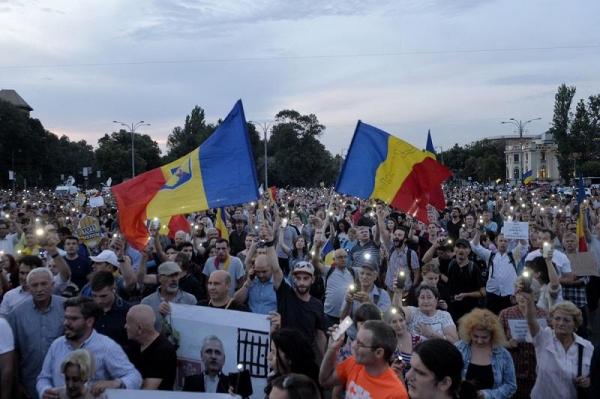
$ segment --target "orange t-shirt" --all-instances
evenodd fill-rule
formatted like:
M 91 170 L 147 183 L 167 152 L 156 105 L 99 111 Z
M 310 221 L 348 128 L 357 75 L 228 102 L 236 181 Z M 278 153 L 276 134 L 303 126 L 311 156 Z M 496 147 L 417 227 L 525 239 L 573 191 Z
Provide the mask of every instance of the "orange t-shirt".
M 408 399 L 408 394 L 404 385 L 398 378 L 390 367 L 384 373 L 379 376 L 375 377 L 368 374 L 363 365 L 358 364 L 353 355 L 335 367 L 338 378 L 346 385 L 345 396 L 346 399 Z

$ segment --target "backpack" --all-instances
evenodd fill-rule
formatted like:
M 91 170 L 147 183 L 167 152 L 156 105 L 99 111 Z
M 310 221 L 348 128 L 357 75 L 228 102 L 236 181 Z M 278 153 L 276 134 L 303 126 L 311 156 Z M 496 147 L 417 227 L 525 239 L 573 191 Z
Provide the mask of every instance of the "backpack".
M 493 268 L 493 260 L 496 254 L 497 253 L 492 253 L 490 256 L 488 263 L 488 279 L 493 276 L 494 269 Z M 512 265 L 514 269 L 516 274 L 518 275 L 517 268 L 517 266 L 513 255 L 512 252 L 508 251 L 507 252 L 510 264 Z

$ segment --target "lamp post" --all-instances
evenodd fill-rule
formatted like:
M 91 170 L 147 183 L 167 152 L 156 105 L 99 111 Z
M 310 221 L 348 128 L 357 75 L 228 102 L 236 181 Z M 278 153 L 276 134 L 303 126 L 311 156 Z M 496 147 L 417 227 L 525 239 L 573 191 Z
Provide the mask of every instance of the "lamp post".
M 254 121 L 250 121 L 250 123 L 254 124 L 262 128 L 263 132 L 264 148 L 264 176 L 265 188 L 264 186 L 265 192 L 268 188 L 268 161 L 267 138 L 267 134 L 269 130 L 272 126 L 272 121 L 260 122 Z
M 135 167 L 134 144 L 134 137 L 135 131 L 138 127 L 143 126 L 150 126 L 150 123 L 145 123 L 144 121 L 140 121 L 136 123 L 127 124 L 123 122 L 117 121 L 113 121 L 113 123 L 119 124 L 127 128 L 131 134 L 131 160 L 132 174 L 132 178 L 135 177 Z
M 520 120 L 516 120 L 515 118 L 511 118 L 507 121 L 501 121 L 500 124 L 510 124 L 514 125 L 517 129 L 519 134 L 519 145 L 520 151 L 519 158 L 520 174 L 519 179 L 522 179 L 523 173 L 523 156 L 524 152 L 523 139 L 523 134 L 525 130 L 525 126 L 534 121 L 540 120 L 543 118 L 539 117 L 528 120 L 524 121 Z
M 440 163 L 443 164 L 444 164 L 443 159 L 443 150 L 442 146 L 436 146 L 435 148 L 436 150 L 439 149 Z

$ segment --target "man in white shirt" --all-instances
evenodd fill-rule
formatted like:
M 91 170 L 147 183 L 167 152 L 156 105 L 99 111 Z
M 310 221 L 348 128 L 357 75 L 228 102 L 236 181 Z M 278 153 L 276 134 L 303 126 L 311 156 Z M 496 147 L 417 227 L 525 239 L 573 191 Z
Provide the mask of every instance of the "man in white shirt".
M 9 228 L 9 223 L 5 220 L 0 220 L 0 252 L 7 254 L 14 255 L 14 246 L 18 243 L 19 239 L 19 232 L 10 233 Z
M 11 395 L 14 373 L 14 358 L 15 354 L 14 339 L 11 327 L 5 319 L 0 318 L 0 399 L 8 399 L 12 397 Z
M 522 240 L 512 251 L 508 251 L 508 241 L 501 232 L 496 238 L 497 253 L 494 253 L 480 244 L 480 232 L 478 229 L 473 239 L 470 243 L 473 252 L 489 266 L 488 271 L 488 276 L 486 284 L 486 308 L 497 314 L 504 309 L 512 306 L 511 297 L 514 293 L 514 288 L 517 277 L 517 266 L 518 258 L 516 254 L 527 250 L 527 245 Z

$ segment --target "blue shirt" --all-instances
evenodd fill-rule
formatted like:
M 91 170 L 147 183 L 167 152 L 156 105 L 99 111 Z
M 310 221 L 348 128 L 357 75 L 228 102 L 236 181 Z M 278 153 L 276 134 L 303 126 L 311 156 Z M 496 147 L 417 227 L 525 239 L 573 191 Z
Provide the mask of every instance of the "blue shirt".
M 87 349 L 93 355 L 95 362 L 95 375 L 90 378 L 90 382 L 119 379 L 127 389 L 141 389 L 142 379 L 140 374 L 131 363 L 120 346 L 114 340 L 93 330 L 90 336 L 85 340 L 80 348 L 74 348 L 64 336 L 59 337 L 52 343 L 44 360 L 42 370 L 37 379 L 37 388 L 40 398 L 47 389 L 65 386 L 64 376 L 61 371 L 61 364 L 74 349 Z
M 495 399 L 510 398 L 517 390 L 515 371 L 512 357 L 508 351 L 504 347 L 497 346 L 492 349 L 492 356 L 491 363 L 494 379 L 494 384 L 492 389 L 486 389 L 480 391 L 486 399 Z M 460 340 L 455 345 L 461 353 L 463 360 L 463 366 L 462 377 L 465 378 L 471 359 L 472 352 L 470 344 Z
M 263 283 L 257 278 L 255 278 L 250 285 L 248 292 L 248 305 L 252 313 L 265 314 L 269 314 L 269 312 L 277 310 L 277 299 L 272 278 Z
M 41 312 L 35 305 L 32 298 L 28 298 L 20 304 L 8 315 L 7 319 L 11 326 L 15 337 L 15 348 L 19 352 L 20 368 L 20 377 L 28 395 L 33 398 L 37 397 L 35 382 L 40 371 L 47 352 L 53 341 L 63 334 L 64 312 L 63 304 L 64 298 L 57 296 L 52 296 L 49 307 Z

